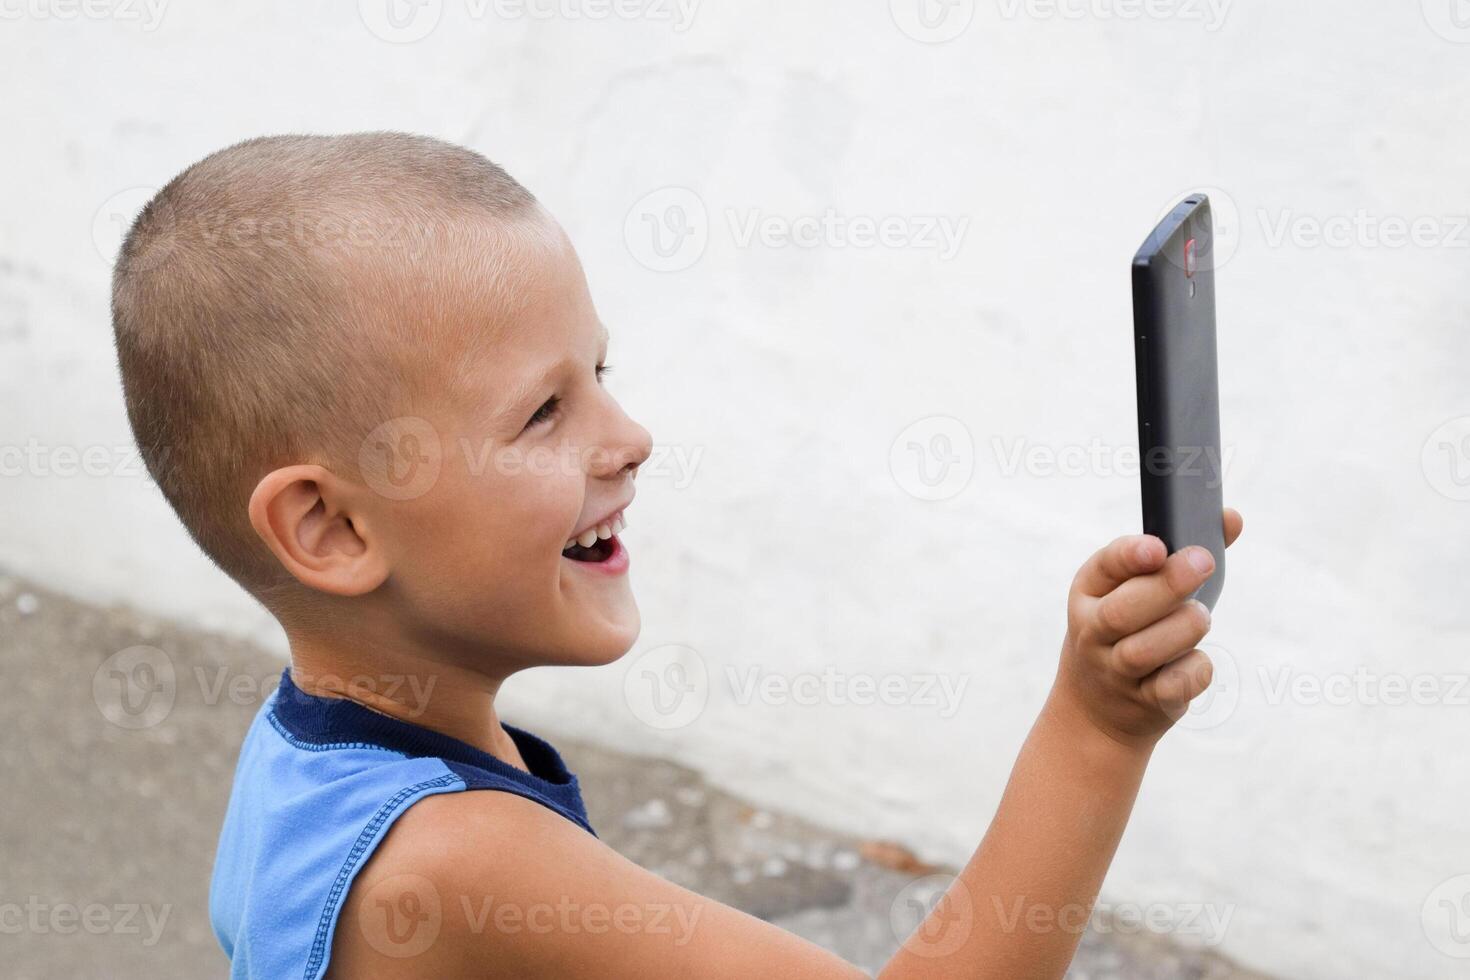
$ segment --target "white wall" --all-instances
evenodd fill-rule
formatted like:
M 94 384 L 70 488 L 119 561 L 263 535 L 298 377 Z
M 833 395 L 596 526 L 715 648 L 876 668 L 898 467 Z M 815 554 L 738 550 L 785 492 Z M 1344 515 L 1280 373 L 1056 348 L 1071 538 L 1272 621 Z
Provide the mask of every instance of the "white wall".
M 1186 190 L 1213 186 L 1237 245 L 1219 280 L 1227 496 L 1248 518 L 1213 632 L 1223 691 L 1160 748 L 1104 897 L 1157 904 L 1196 942 L 1195 904 L 1229 917 L 1223 950 L 1280 975 L 1434 977 L 1462 970 L 1446 904 L 1470 893 L 1467 804 L 1465 655 L 1470 627 L 1465 591 L 1470 472 L 1467 301 L 1470 49 L 1444 1 L 1240 0 L 1213 11 L 1200 0 L 1151 0 L 1149 17 L 1125 18 L 1131 0 L 1062 3 L 956 0 L 924 44 L 915 0 L 860 3 L 640 3 L 643 16 L 600 18 L 571 0 L 550 20 L 473 0 L 425 0 L 420 41 L 395 44 L 382 6 L 166 4 L 108 0 L 69 20 L 67 0 L 3 0 L 0 39 L 3 213 L 0 218 L 1 563 L 59 587 L 281 642 L 262 613 L 197 555 L 151 486 L 133 472 L 61 477 L 65 448 L 128 446 L 106 319 L 112 220 L 190 161 L 239 138 L 268 132 L 408 128 L 466 143 L 504 164 L 548 203 L 578 242 L 613 339 L 614 387 L 667 451 L 700 456 L 692 482 L 649 473 L 628 532 L 646 627 L 632 661 L 595 671 L 533 671 L 506 693 L 519 715 L 549 730 L 682 759 L 751 797 L 960 862 L 979 837 L 1054 668 L 1069 575 L 1094 546 L 1138 526 L 1136 481 L 1114 470 L 1133 438 L 1128 260 L 1154 218 Z M 934 707 L 742 702 L 726 671 L 756 666 L 786 676 L 828 670 L 918 686 L 928 673 L 967 687 L 951 718 Z M 965 223 L 956 254 L 911 247 L 801 247 L 740 239 L 752 214 L 786 221 L 830 211 L 841 218 Z M 952 451 L 974 476 L 948 500 L 920 501 L 908 439 L 928 444 L 936 423 L 894 440 L 931 415 L 959 419 Z M 706 677 L 663 731 L 646 697 L 674 642 L 687 645 L 685 678 Z M 642 214 L 681 205 L 698 230 L 659 272 Z M 1009 465 L 1017 448 L 1100 453 L 1078 476 Z M 1429 704 L 1395 704 L 1394 676 L 1414 679 Z M 1418 219 L 1422 241 L 1394 248 L 1379 237 Z M 1353 683 L 1321 699 L 1280 681 Z M 1346 222 L 1349 241 L 1326 246 L 1304 236 Z

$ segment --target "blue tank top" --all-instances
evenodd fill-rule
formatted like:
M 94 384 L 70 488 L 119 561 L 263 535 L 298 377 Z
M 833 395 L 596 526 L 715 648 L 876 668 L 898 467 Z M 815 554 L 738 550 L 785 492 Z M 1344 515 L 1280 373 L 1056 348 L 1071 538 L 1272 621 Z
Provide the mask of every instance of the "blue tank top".
M 577 782 L 552 746 L 523 730 L 504 725 L 530 770 L 529 774 L 457 739 L 372 711 L 350 700 L 313 696 L 295 687 L 288 670 L 256 716 L 243 743 L 215 860 L 210 892 L 210 922 L 231 963 L 231 978 L 316 979 L 325 973 L 340 910 L 353 881 L 397 818 L 428 795 L 478 790 L 510 792 L 537 802 L 591 832 Z

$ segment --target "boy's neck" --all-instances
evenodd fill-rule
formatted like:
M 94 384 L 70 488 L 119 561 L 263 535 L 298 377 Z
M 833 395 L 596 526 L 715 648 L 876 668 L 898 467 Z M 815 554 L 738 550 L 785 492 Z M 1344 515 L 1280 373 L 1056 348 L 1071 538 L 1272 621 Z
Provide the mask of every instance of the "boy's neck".
M 395 649 L 391 667 L 371 655 L 344 652 L 340 647 L 313 637 L 290 636 L 292 682 L 302 691 L 315 696 L 346 698 L 377 712 L 458 739 L 524 771 L 528 769 L 513 740 L 500 723 L 494 701 L 503 679 Z

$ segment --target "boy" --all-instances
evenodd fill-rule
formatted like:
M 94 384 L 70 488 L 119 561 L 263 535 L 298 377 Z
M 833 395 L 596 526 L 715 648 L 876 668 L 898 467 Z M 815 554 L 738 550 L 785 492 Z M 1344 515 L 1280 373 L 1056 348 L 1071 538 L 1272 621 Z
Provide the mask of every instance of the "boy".
M 607 340 L 568 238 L 525 189 L 480 155 L 424 137 L 384 134 L 255 139 L 211 155 L 171 181 L 140 215 L 123 246 L 114 278 L 113 321 L 129 416 L 149 469 L 201 548 L 280 619 L 292 661 L 244 741 L 211 883 L 211 918 L 236 977 L 850 977 L 861 973 L 803 939 L 657 878 L 601 844 L 588 824 L 576 782 L 550 744 L 498 721 L 494 697 L 507 676 L 533 665 L 607 664 L 627 652 L 640 629 L 619 532 L 651 440 L 601 386 Z M 984 841 L 944 898 L 882 973 L 885 978 L 1062 976 L 1125 824 L 1153 745 L 1210 681 L 1209 661 L 1195 647 L 1210 626 L 1207 611 L 1189 598 L 1213 568 L 1208 551 L 1194 547 L 1168 557 L 1160 540 L 1135 535 L 1117 540 L 1085 562 L 1072 587 L 1059 672 Z M 1062 928 L 1027 931 L 1006 914 L 1018 901 L 1052 911 Z M 1225 512 L 1226 539 L 1239 535 L 1239 515 Z

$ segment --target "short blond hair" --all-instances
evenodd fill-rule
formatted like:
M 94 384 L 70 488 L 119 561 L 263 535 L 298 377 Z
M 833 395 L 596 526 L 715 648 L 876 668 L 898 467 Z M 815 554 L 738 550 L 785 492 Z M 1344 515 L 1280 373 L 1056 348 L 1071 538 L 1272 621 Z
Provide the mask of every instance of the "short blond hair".
M 333 136 L 295 135 L 254 138 L 209 155 L 171 180 L 138 215 L 123 244 L 113 275 L 112 320 L 129 421 L 149 471 L 195 541 L 221 569 L 261 598 L 283 583 L 284 574 L 248 523 L 247 503 L 255 483 L 273 468 L 295 462 L 344 463 L 373 426 L 402 412 L 403 380 L 425 339 L 409 316 L 385 314 L 391 280 L 410 279 L 424 264 L 426 250 L 445 248 L 454 228 L 487 218 L 534 224 L 544 215 L 535 197 L 498 166 L 476 152 L 428 137 L 384 132 Z

